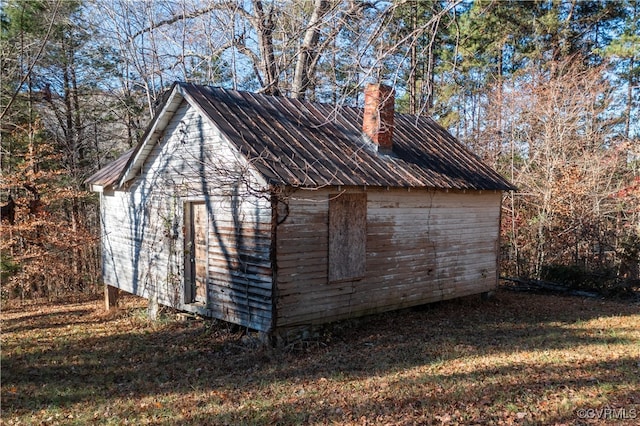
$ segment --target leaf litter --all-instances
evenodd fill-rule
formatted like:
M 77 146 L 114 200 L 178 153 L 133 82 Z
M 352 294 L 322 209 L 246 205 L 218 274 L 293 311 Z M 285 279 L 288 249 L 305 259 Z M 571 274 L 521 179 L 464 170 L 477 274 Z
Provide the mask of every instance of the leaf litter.
M 132 296 L 124 297 L 119 310 L 106 312 L 100 299 L 75 303 L 35 303 L 2 307 L 2 424 L 139 424 L 160 425 L 279 424 L 412 425 L 608 424 L 612 419 L 579 417 L 587 409 L 624 409 L 627 416 L 640 415 L 640 313 L 638 303 L 498 291 L 496 299 L 486 301 L 470 297 L 328 325 L 308 334 L 306 340 L 278 347 L 257 347 L 243 338 L 247 331 L 219 321 L 197 318 L 184 321 L 169 313 L 155 323 L 146 318 L 146 301 Z M 631 426 L 638 418 L 624 418 Z

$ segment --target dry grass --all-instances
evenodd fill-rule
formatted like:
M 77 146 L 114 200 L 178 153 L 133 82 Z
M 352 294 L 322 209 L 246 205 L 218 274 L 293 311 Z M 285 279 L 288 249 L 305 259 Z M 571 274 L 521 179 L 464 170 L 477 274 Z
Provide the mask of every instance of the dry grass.
M 218 322 L 198 320 L 183 322 L 167 319 L 153 323 L 146 319 L 143 301 L 129 296 L 117 313 L 104 313 L 101 301 L 64 304 L 37 304 L 2 308 L 2 424 L 151 424 L 158 425 L 211 424 L 487 424 L 638 424 L 640 420 L 640 310 L 638 304 L 555 296 L 502 292 L 491 302 L 475 297 L 335 324 L 315 338 L 286 349 L 251 349 L 242 342 L 242 333 Z

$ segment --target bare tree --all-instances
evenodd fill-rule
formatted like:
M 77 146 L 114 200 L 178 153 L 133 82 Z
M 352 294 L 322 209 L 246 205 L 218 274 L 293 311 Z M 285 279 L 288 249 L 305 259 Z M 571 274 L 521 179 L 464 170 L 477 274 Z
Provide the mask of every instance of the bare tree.
M 606 201 L 619 187 L 614 177 L 620 169 L 622 151 L 615 148 L 616 141 L 606 139 L 607 128 L 613 124 L 604 114 L 610 101 L 610 91 L 600 69 L 585 69 L 577 59 L 555 63 L 555 74 L 532 70 L 527 74 L 531 79 L 507 91 L 511 94 L 508 100 L 512 146 L 510 172 L 514 182 L 521 190 L 511 202 L 510 220 L 514 225 L 509 234 L 509 242 L 519 264 L 511 269 L 540 278 L 545 266 L 555 264 L 571 264 L 588 267 L 601 260 L 604 251 L 615 246 L 615 213 Z

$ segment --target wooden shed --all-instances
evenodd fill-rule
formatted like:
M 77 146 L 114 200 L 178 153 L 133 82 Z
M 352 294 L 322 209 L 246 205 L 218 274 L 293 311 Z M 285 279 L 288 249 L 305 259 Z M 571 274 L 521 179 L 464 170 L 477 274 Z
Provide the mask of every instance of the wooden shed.
M 103 278 L 106 285 L 151 299 L 157 303 L 235 323 L 267 334 L 288 328 L 321 323 L 490 291 L 496 286 L 502 191 L 513 189 L 507 181 L 481 161 L 431 118 L 394 113 L 394 91 L 383 85 L 369 85 L 365 91 L 365 108 L 345 107 L 176 82 L 138 146 L 86 180 L 101 200 Z

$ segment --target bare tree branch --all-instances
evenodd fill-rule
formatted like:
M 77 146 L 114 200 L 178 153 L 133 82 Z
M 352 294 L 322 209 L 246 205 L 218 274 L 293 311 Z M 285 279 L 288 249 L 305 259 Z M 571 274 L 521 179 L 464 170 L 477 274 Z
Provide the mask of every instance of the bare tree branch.
M 177 14 L 169 18 L 160 21 L 142 29 L 131 35 L 130 37 L 134 39 L 144 34 L 148 33 L 160 27 L 170 25 L 180 21 L 196 18 L 218 9 L 223 9 L 235 3 L 231 2 L 223 2 L 221 3 L 214 3 L 207 7 L 200 9 L 194 10 L 188 13 Z

